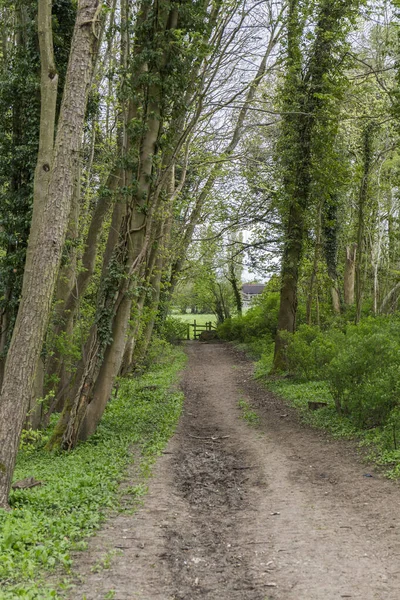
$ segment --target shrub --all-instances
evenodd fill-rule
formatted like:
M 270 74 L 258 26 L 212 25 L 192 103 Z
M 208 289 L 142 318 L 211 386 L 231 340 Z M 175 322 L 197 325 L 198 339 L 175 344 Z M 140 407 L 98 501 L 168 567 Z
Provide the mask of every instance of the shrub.
M 338 411 L 346 412 L 359 427 L 371 427 L 383 424 L 389 416 L 392 411 L 399 403 L 398 399 L 400 388 L 400 327 L 397 321 L 390 322 L 386 319 L 368 319 L 365 323 L 355 326 L 348 327 L 344 343 L 337 354 L 329 364 L 326 377 L 330 384 Z
M 182 339 L 186 339 L 187 335 L 187 324 L 179 319 L 171 317 L 168 317 L 165 321 L 160 330 L 161 337 L 169 343 L 174 345 L 179 344 Z
M 286 355 L 289 372 L 299 378 L 309 380 L 324 380 L 326 377 L 326 369 L 335 355 L 337 354 L 344 341 L 344 335 L 339 329 L 333 329 L 327 332 L 322 332 L 317 326 L 301 325 L 295 334 L 290 334 L 286 332 L 281 332 L 286 342 Z
M 244 315 L 225 320 L 218 328 L 218 334 L 221 339 L 249 344 L 257 339 L 263 340 L 268 339 L 270 342 L 276 334 L 279 304 L 279 294 L 275 293 L 267 293 L 262 295 L 258 303 L 247 311 Z
M 284 334 L 287 343 L 286 354 L 290 372 L 298 378 L 305 380 L 324 380 L 328 382 L 334 399 L 337 411 L 348 415 L 356 426 L 365 428 L 383 425 L 399 404 L 400 378 L 400 322 L 395 319 L 381 318 L 367 318 L 358 325 L 347 325 L 344 332 L 336 328 L 322 333 L 319 328 L 302 325 L 295 334 Z

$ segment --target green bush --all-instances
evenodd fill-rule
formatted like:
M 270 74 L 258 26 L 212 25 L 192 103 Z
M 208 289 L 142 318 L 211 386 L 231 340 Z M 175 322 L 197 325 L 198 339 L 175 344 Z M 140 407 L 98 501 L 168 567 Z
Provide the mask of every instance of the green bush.
M 160 336 L 169 343 L 175 345 L 180 343 L 180 341 L 187 338 L 187 324 L 181 320 L 173 317 L 168 317 L 163 324 L 160 330 Z
M 384 424 L 392 411 L 399 403 L 400 379 L 400 324 L 397 320 L 379 319 L 367 319 L 364 323 L 354 326 L 348 326 L 344 343 L 335 357 L 331 361 L 327 370 L 326 378 L 330 385 L 338 410 L 350 415 L 353 421 L 360 427 L 371 427 Z
M 385 424 L 393 410 L 399 405 L 400 377 L 400 321 L 394 318 L 381 317 L 366 319 L 357 325 L 347 325 L 343 331 L 333 328 L 323 333 L 318 327 L 302 325 L 295 334 L 285 334 L 287 363 L 290 371 L 297 379 L 309 381 L 324 380 L 329 384 L 338 412 L 348 415 L 357 427 L 369 428 Z
M 279 294 L 269 292 L 262 295 L 258 303 L 247 311 L 244 315 L 225 320 L 218 328 L 218 334 L 220 338 L 229 341 L 236 341 L 247 344 L 253 343 L 258 339 L 264 347 L 265 340 L 271 342 L 276 334 L 279 305 Z
M 286 344 L 286 357 L 289 372 L 298 378 L 308 380 L 322 380 L 326 379 L 326 368 L 337 354 L 344 343 L 345 338 L 344 333 L 337 329 L 332 329 L 327 332 L 322 332 L 318 326 L 301 325 L 295 334 L 290 334 L 284 331 L 281 335 L 285 338 Z

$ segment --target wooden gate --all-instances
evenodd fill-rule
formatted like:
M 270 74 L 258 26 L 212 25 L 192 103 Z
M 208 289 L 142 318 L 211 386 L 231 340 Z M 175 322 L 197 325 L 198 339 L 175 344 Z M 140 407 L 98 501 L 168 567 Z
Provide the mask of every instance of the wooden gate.
M 191 327 L 193 330 L 193 339 L 198 339 L 203 331 L 208 331 L 215 330 L 216 328 L 211 321 L 203 324 L 198 324 L 195 319 L 193 323 L 188 323 L 187 330 L 187 338 L 188 340 L 192 339 L 191 336 Z

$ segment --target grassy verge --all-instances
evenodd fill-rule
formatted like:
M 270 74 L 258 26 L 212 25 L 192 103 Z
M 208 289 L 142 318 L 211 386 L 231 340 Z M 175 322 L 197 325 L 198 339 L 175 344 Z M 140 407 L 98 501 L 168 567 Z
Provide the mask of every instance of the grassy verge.
M 258 355 L 258 360 L 255 364 L 255 377 L 271 391 L 279 396 L 291 406 L 300 412 L 302 420 L 313 427 L 327 430 L 335 438 L 357 439 L 361 447 L 368 447 L 368 459 L 383 467 L 387 478 L 396 479 L 400 477 L 400 440 L 396 440 L 396 427 L 390 423 L 383 427 L 377 427 L 367 430 L 357 428 L 349 417 L 337 413 L 332 395 L 327 383 L 323 381 L 301 381 L 284 378 L 280 379 L 272 378 L 268 376 L 272 366 L 272 353 L 262 354 L 262 356 Z M 308 401 L 321 402 L 326 402 L 327 406 L 318 410 L 313 411 L 308 408 Z M 248 353 L 249 357 L 254 359 L 254 349 L 241 343 L 237 348 Z
M 117 397 L 110 402 L 98 431 L 88 442 L 80 444 L 75 451 L 68 453 L 48 453 L 43 449 L 50 432 L 25 443 L 19 456 L 15 480 L 31 476 L 43 481 L 44 485 L 31 489 L 14 491 L 11 498 L 12 512 L 0 511 L 0 600 L 19 598 L 27 600 L 43 600 L 58 598 L 57 591 L 45 586 L 45 573 L 55 569 L 60 576 L 59 592 L 68 584 L 66 579 L 71 567 L 71 552 L 86 548 L 85 539 L 98 529 L 110 509 L 118 509 L 121 495 L 119 486 L 132 459 L 131 447 L 134 443 L 141 451 L 140 473 L 148 475 L 156 456 L 160 454 L 173 432 L 181 412 L 183 394 L 172 389 L 185 362 L 185 356 L 181 350 L 169 347 L 164 349 L 161 357 L 141 378 L 121 380 Z M 142 486 L 138 486 L 138 494 L 143 493 Z

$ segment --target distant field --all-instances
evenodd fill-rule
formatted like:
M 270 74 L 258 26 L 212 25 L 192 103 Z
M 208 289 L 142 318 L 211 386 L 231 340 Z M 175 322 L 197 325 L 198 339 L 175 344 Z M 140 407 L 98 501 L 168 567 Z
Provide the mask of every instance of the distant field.
M 214 314 L 197 314 L 197 315 L 186 313 L 188 314 L 181 314 L 175 313 L 177 314 L 170 315 L 185 322 L 193 323 L 195 319 L 197 324 L 204 324 L 211 321 L 215 326 L 216 322 L 216 318 Z
M 216 327 L 216 318 L 214 314 L 203 314 L 197 315 L 186 313 L 188 314 L 180 314 L 176 313 L 171 315 L 171 316 L 180 320 L 186 323 L 194 323 L 195 320 L 197 325 L 203 325 L 211 321 L 211 323 Z M 189 328 L 191 329 L 191 339 L 193 336 L 193 328 Z

